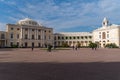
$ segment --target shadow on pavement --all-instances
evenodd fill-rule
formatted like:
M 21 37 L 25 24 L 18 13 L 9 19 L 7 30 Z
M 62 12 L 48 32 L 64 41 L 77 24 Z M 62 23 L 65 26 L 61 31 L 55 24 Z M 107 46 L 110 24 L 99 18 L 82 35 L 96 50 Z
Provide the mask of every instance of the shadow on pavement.
M 120 62 L 112 62 L 108 63 L 100 62 L 95 62 L 91 63 L 0 63 L 0 80 L 120 80 Z
M 13 51 L 13 48 L 0 48 L 0 51 Z

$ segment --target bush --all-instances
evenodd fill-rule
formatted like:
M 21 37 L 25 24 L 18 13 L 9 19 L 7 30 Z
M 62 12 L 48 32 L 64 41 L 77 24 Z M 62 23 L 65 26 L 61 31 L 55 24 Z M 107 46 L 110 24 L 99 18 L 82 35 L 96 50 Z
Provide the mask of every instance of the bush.
M 66 43 L 64 43 L 63 42 L 62 47 L 68 47 L 70 46 Z
M 109 43 L 111 44 L 106 44 L 105 47 L 108 48 L 118 48 L 118 46 L 114 43 Z
M 97 44 L 96 43 L 92 43 L 92 41 L 89 45 L 90 48 L 96 48 L 97 46 Z
M 18 48 L 18 45 L 13 45 L 10 47 L 14 48 Z

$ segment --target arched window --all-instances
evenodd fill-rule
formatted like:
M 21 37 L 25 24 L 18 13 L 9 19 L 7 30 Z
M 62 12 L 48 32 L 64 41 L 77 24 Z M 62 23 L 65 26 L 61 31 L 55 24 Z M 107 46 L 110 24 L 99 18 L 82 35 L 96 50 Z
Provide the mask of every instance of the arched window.
M 106 33 L 104 31 L 102 34 L 102 39 L 106 39 Z

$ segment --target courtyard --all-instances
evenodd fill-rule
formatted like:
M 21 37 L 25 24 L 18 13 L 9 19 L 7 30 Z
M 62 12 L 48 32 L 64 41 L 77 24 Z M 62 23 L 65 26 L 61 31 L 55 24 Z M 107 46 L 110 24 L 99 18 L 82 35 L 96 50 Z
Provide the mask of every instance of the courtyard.
M 104 48 L 106 49 L 100 48 L 96 50 L 93 50 L 89 48 L 83 48 L 76 50 L 69 49 L 61 50 L 53 50 L 50 52 L 49 52 L 46 50 L 38 48 L 35 48 L 32 52 L 31 48 L 20 48 L 14 49 L 10 48 L 12 49 L 0 49 L 0 80 L 120 80 L 120 49 L 112 49 Z

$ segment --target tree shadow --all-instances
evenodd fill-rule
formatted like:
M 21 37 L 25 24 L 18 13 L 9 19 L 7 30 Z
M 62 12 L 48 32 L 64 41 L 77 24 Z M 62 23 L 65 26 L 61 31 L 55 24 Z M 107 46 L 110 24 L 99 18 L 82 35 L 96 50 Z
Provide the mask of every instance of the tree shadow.
M 2 62 L 4 63 L 0 63 L 0 80 L 120 80 L 120 62 L 111 62 L 107 63 L 101 62 L 83 63 L 8 63 Z

